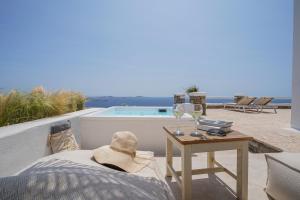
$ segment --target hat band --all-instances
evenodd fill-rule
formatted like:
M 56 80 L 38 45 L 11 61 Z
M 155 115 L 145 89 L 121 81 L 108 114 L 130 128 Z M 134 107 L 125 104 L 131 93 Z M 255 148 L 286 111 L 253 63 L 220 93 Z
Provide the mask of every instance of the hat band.
M 110 148 L 116 151 L 127 154 L 134 158 L 136 156 L 136 152 L 130 152 L 123 150 L 113 147 L 110 145 Z

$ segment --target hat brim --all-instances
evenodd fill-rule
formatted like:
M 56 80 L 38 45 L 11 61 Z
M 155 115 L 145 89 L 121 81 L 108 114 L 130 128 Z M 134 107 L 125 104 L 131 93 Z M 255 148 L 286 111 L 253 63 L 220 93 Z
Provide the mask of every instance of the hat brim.
M 153 156 L 148 153 L 137 151 L 135 157 L 132 157 L 131 155 L 121 152 L 114 150 L 108 145 L 95 149 L 93 155 L 96 161 L 101 164 L 111 164 L 116 166 L 130 173 L 134 173 L 139 171 L 149 164 Z

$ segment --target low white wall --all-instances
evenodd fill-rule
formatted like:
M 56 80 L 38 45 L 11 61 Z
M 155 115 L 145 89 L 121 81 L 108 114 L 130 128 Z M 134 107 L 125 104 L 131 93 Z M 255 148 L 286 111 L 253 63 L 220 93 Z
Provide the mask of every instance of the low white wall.
M 293 83 L 292 90 L 292 112 L 291 125 L 292 127 L 300 130 L 300 1 L 295 0 L 294 3 L 294 39 L 293 43 L 294 48 L 293 53 L 293 80 L 292 85 Z
M 164 118 L 122 117 L 87 117 L 88 114 L 102 110 L 101 108 L 89 109 L 77 112 L 67 114 L 62 116 L 43 119 L 0 128 L 0 177 L 12 175 L 19 171 L 38 159 L 51 154 L 50 147 L 47 146 L 47 141 L 51 126 L 71 120 L 72 130 L 76 138 L 82 149 L 93 149 L 101 146 L 110 144 L 113 133 L 126 130 L 131 131 L 137 135 L 139 142 L 139 150 L 143 150 L 154 151 L 156 155 L 163 155 L 165 152 L 165 133 L 162 127 L 165 126 L 176 126 L 178 122 L 173 118 Z M 186 119 L 182 119 L 180 124 L 190 125 L 194 123 L 190 118 Z
M 83 149 L 94 149 L 101 146 L 110 144 L 113 133 L 120 131 L 131 131 L 137 136 L 139 145 L 138 148 L 140 150 L 153 151 L 157 155 L 164 155 L 165 151 L 165 133 L 162 127 L 165 126 L 177 126 L 177 121 L 173 118 L 146 118 L 142 117 L 138 118 L 134 117 L 89 117 L 85 116 L 81 118 L 80 122 L 81 132 L 81 144 Z M 193 120 L 189 119 L 182 119 L 180 123 L 182 125 L 184 124 L 189 125 L 193 124 Z
M 0 177 L 5 176 L 12 175 L 34 161 L 42 157 L 46 156 L 50 154 L 50 149 L 47 145 L 48 134 L 50 133 L 50 127 L 56 124 L 58 124 L 70 119 L 71 123 L 73 132 L 79 143 L 80 141 L 80 128 L 79 117 L 86 114 L 100 110 L 98 109 L 88 109 L 86 110 L 66 114 L 58 117 L 49 118 L 13 125 L 9 126 L 0 128 Z

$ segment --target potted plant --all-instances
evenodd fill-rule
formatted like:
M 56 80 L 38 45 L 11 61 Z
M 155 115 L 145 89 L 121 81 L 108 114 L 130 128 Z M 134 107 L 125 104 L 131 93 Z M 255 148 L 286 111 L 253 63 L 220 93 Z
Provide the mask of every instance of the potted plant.
M 191 86 L 186 89 L 186 92 L 188 95 L 193 92 L 198 92 L 199 90 L 199 88 L 195 85 Z
M 195 108 L 195 110 L 200 110 L 200 104 L 202 108 L 203 106 L 203 115 L 206 115 L 206 93 L 204 92 L 199 92 L 199 88 L 195 85 L 191 86 L 186 89 L 186 93 L 189 95 L 189 99 L 190 103 L 194 104 Z

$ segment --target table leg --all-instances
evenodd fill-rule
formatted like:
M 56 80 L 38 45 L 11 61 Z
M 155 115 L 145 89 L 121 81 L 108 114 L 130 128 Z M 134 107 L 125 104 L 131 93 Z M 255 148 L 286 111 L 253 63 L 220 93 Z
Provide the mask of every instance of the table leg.
M 202 106 L 203 111 L 202 114 L 205 115 L 206 115 L 206 103 L 203 103 Z
M 173 166 L 173 145 L 171 141 L 171 139 L 170 141 L 168 137 L 167 136 L 166 143 L 166 175 L 167 177 L 171 177 L 172 175 L 170 171 L 167 166 L 170 165 L 168 166 Z
M 216 152 L 207 152 L 207 167 L 210 168 L 214 168 L 215 153 Z
M 183 148 L 183 150 L 181 152 L 182 172 L 182 200 L 190 200 L 192 196 L 192 160 L 191 149 L 191 145 L 185 145 Z
M 243 142 L 241 148 L 240 147 L 237 151 L 237 196 L 239 200 L 247 200 L 248 198 L 248 142 Z

